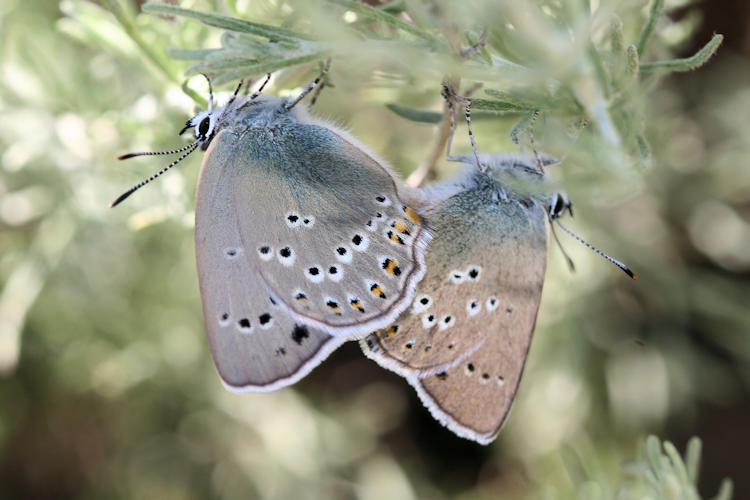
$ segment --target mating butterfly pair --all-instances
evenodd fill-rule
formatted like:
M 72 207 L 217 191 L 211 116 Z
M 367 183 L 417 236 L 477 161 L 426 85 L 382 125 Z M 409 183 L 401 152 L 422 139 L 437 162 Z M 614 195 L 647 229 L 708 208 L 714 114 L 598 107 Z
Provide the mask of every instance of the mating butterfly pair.
M 183 154 L 166 168 L 123 194 L 113 206 L 199 148 L 207 151 L 200 174 L 196 205 L 196 255 L 205 322 L 213 359 L 226 386 L 233 391 L 272 391 L 298 381 L 345 341 L 360 338 L 364 354 L 407 378 L 434 416 L 457 434 L 484 444 L 493 441 L 513 401 L 530 343 L 545 274 L 549 222 L 571 207 L 565 196 L 545 192 L 543 165 L 530 157 L 515 155 L 458 158 L 463 163 L 455 179 L 420 190 L 405 188 L 386 164 L 350 135 L 295 106 L 320 83 L 325 71 L 298 98 L 291 100 L 259 95 L 269 78 L 254 94 L 239 96 L 240 84 L 226 105 L 214 109 L 212 92 L 207 110 L 189 119 L 184 130 L 194 128 L 195 141 L 182 149 L 161 153 L 133 153 L 121 159 L 147 154 Z

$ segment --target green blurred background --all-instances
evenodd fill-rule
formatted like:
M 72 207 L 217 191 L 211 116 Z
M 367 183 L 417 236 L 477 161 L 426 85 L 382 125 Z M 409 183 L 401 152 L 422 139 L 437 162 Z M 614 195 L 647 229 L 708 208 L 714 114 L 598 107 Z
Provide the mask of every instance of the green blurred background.
M 268 394 L 232 395 L 221 386 L 205 341 L 195 267 L 192 229 L 194 188 L 200 162 L 198 153 L 116 209 L 106 207 L 121 191 L 164 166 L 157 158 L 117 163 L 116 155 L 140 149 L 171 149 L 183 144 L 175 135 L 195 106 L 179 87 L 186 64 L 163 57 L 164 47 L 203 48 L 217 45 L 220 31 L 186 19 L 138 14 L 137 28 L 165 66 L 154 65 L 101 4 L 79 0 L 0 0 L 0 498 L 467 498 L 633 498 L 617 492 L 629 479 L 621 464 L 642 454 L 642 438 L 651 432 L 683 449 L 690 435 L 701 436 L 704 446 L 700 491 L 708 498 L 726 475 L 735 480 L 735 498 L 750 498 L 750 313 L 750 6 L 746 0 L 669 1 L 653 41 L 661 55 L 690 56 L 716 32 L 726 36 L 718 55 L 700 70 L 669 76 L 641 104 L 652 155 L 649 164 L 622 171 L 592 162 L 559 175 L 578 208 L 572 227 L 591 242 L 629 264 L 642 278 L 634 283 L 604 261 L 561 235 L 579 270 L 571 274 L 553 245 L 540 315 L 525 375 L 510 419 L 494 444 L 485 448 L 454 436 L 433 420 L 405 381 L 364 358 L 355 342 L 347 344 L 295 387 Z M 341 124 L 407 174 L 425 161 L 436 132 L 433 126 L 406 121 L 386 109 L 387 102 L 440 111 L 439 78 L 380 70 L 379 60 L 334 60 L 331 78 L 336 87 L 323 92 L 317 112 Z M 291 7 L 281 1 L 194 1 L 179 5 L 279 25 Z M 514 120 L 477 120 L 474 126 L 482 151 L 517 150 L 508 137 Z M 303 85 L 318 71 L 313 64 L 277 74 L 271 93 Z M 618 2 L 643 20 L 646 1 Z M 586 131 L 571 159 L 586 154 Z M 468 140 L 459 132 L 457 150 L 468 151 Z M 203 93 L 206 85 L 196 78 L 190 84 Z

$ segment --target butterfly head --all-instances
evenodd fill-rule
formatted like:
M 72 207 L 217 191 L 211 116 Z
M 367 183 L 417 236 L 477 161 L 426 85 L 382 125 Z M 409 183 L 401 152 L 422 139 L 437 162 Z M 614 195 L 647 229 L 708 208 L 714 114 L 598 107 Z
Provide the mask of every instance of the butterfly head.
M 559 191 L 551 194 L 547 200 L 547 205 L 546 205 L 549 217 L 553 220 L 562 217 L 566 211 L 573 217 L 572 204 L 567 194 L 563 191 Z
M 215 110 L 211 109 L 202 111 L 186 121 L 184 128 L 179 133 L 180 136 L 192 127 L 194 130 L 194 137 L 199 146 L 203 148 L 203 144 L 208 144 L 215 134 L 217 121 L 224 109 L 224 106 Z

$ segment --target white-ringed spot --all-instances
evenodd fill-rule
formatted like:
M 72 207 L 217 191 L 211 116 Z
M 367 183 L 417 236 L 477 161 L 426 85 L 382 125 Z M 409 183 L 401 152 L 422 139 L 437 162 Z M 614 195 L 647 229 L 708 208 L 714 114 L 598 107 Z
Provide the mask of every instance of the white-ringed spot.
M 313 216 L 304 216 L 301 221 L 303 226 L 309 228 L 313 227 L 315 223 L 315 217 Z
M 266 330 L 270 329 L 273 325 L 274 320 L 273 319 L 272 315 L 268 313 L 264 313 L 259 316 L 259 324 L 261 329 Z
M 474 364 L 470 362 L 465 366 L 464 373 L 468 376 L 472 376 L 475 370 L 475 368 Z
M 293 265 L 295 261 L 295 254 L 293 250 L 288 246 L 284 246 L 278 250 L 278 259 L 281 264 L 287 267 L 289 267 Z
M 229 325 L 231 321 L 231 317 L 230 314 L 225 312 L 219 316 L 218 323 L 220 327 L 225 327 Z
M 240 333 L 247 334 L 251 333 L 253 330 L 253 326 L 248 318 L 241 318 L 237 323 L 237 327 L 240 332 Z
M 440 319 L 439 325 L 439 329 L 441 330 L 445 330 L 452 327 L 455 324 L 456 320 L 454 316 L 450 315 L 447 315 Z
M 449 278 L 452 283 L 457 284 L 461 284 L 465 282 L 466 278 L 463 272 L 458 270 L 454 270 L 449 273 Z
M 320 266 L 309 266 L 305 271 L 305 275 L 310 282 L 315 283 L 319 283 L 323 282 L 325 276 L 323 271 Z
M 433 302 L 431 296 L 424 294 L 419 296 L 414 300 L 412 310 L 413 313 L 417 314 L 427 310 L 431 306 Z
M 492 296 L 486 300 L 485 306 L 489 312 L 493 312 L 497 309 L 499 305 L 499 301 L 498 300 L 495 296 Z
M 330 280 L 334 282 L 340 282 L 343 278 L 343 274 L 344 276 L 343 270 L 339 267 L 335 265 L 331 265 L 328 269 L 327 273 Z
M 272 259 L 274 254 L 273 253 L 273 249 L 272 247 L 267 245 L 263 245 L 258 248 L 258 252 L 260 259 L 264 261 L 268 261 Z
M 300 226 L 301 222 L 301 218 L 298 214 L 294 213 L 288 213 L 285 218 L 286 223 L 288 227 L 293 228 Z
M 341 263 L 348 264 L 352 262 L 353 258 L 352 252 L 347 245 L 340 245 L 334 248 L 334 253 L 336 257 Z
M 386 207 L 391 205 L 391 201 L 388 196 L 384 195 L 379 195 L 375 197 L 375 201 L 377 205 L 381 206 Z
M 467 280 L 472 281 L 479 281 L 480 276 L 481 272 L 481 267 L 479 266 L 470 266 L 466 271 L 465 276 Z
M 469 316 L 474 316 L 480 312 L 481 310 L 481 303 L 479 300 L 475 299 L 470 299 L 467 303 L 467 305 L 466 310 Z
M 422 320 L 422 324 L 425 329 L 428 329 L 434 326 L 437 320 L 436 316 L 433 314 L 429 313 L 424 315 L 423 315 L 421 319 Z
M 351 242 L 353 246 L 354 250 L 361 252 L 365 251 L 369 247 L 370 239 L 365 235 L 357 233 L 352 237 Z

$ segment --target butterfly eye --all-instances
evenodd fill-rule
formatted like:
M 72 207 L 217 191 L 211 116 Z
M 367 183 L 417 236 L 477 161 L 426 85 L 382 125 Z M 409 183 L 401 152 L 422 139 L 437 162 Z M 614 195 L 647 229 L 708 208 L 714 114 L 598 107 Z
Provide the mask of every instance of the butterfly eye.
M 203 118 L 196 128 L 196 138 L 206 138 L 208 133 L 210 129 L 210 117 L 206 116 L 208 117 Z
M 562 193 L 557 193 L 555 196 L 554 203 L 550 207 L 550 215 L 553 219 L 561 217 L 565 210 L 571 210 L 571 204 L 566 195 Z

